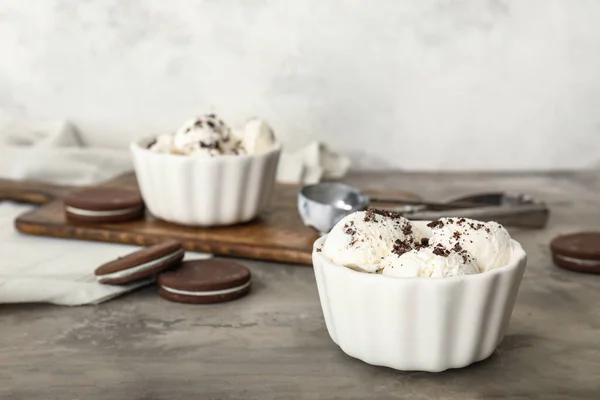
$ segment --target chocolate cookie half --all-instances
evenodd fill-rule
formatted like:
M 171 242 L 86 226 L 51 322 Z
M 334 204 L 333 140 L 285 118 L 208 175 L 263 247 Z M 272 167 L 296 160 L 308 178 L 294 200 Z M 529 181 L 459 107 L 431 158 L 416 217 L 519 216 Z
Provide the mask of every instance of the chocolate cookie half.
M 95 275 L 100 283 L 113 285 L 126 284 L 142 279 L 154 276 L 160 272 L 179 264 L 183 258 L 184 252 L 180 242 L 174 240 L 170 240 L 165 242 L 139 250 L 135 252 L 102 265 L 95 270 Z
M 168 271 L 160 274 L 158 278 L 159 294 L 164 299 L 177 302 L 203 304 L 224 302 L 236 299 L 245 295 L 250 291 L 251 283 L 251 273 L 246 267 L 234 261 L 218 259 L 209 259 L 205 260 L 196 260 L 183 262 L 178 270 Z
M 97 188 L 73 192 L 66 196 L 64 200 L 64 208 L 67 218 L 77 221 L 86 222 L 122 222 L 138 218 L 142 216 L 144 209 L 144 205 L 143 200 L 139 191 L 135 190 L 112 188 Z
M 580 272 L 595 273 L 600 273 L 600 232 L 581 232 L 559 236 L 552 240 L 550 244 L 554 263 L 563 268 Z

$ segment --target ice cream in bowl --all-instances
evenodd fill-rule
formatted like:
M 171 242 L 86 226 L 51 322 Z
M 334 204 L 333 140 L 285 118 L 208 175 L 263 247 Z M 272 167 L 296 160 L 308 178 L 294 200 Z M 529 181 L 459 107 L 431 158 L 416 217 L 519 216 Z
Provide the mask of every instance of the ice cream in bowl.
M 182 225 L 207 227 L 230 225 L 249 221 L 257 217 L 267 207 L 273 191 L 281 148 L 272 129 L 265 121 L 255 118 L 248 120 L 240 129 L 233 129 L 215 114 L 207 114 L 186 121 L 175 133 L 158 135 L 133 142 L 130 146 L 136 176 L 141 193 L 148 210 L 159 219 Z
M 501 342 L 507 329 L 526 264 L 526 255 L 521 245 L 512 239 L 504 227 L 494 222 L 482 222 L 464 218 L 444 218 L 434 221 L 410 221 L 395 213 L 371 209 L 350 214 L 344 218 L 327 234 L 316 241 L 313 248 L 313 265 L 325 323 L 331 339 L 347 354 L 370 364 L 390 367 L 398 370 L 439 372 L 451 368 L 460 368 L 489 357 Z

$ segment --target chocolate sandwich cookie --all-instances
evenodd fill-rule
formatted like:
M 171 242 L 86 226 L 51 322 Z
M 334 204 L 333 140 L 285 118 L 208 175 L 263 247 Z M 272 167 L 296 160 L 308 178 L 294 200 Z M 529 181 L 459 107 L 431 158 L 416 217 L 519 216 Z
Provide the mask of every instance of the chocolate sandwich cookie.
M 251 273 L 246 267 L 234 261 L 218 259 L 209 259 L 205 260 L 196 260 L 183 262 L 178 270 L 168 271 L 160 274 L 158 278 L 159 294 L 164 299 L 176 302 L 201 304 L 225 302 L 236 299 L 245 295 L 250 291 L 251 283 Z
M 144 203 L 139 191 L 114 188 L 97 188 L 78 191 L 71 193 L 64 198 L 64 209 L 67 217 L 72 220 L 84 222 L 121 222 L 141 217 L 144 211 Z
M 580 272 L 595 273 L 600 273 L 600 232 L 582 232 L 559 236 L 552 240 L 550 246 L 552 253 L 554 263 L 563 268 Z
M 126 284 L 142 279 L 154 276 L 160 272 L 179 264 L 183 258 L 184 252 L 180 242 L 174 240 L 170 240 L 165 242 L 139 250 L 135 252 L 102 265 L 95 270 L 95 275 L 100 283 L 113 285 Z

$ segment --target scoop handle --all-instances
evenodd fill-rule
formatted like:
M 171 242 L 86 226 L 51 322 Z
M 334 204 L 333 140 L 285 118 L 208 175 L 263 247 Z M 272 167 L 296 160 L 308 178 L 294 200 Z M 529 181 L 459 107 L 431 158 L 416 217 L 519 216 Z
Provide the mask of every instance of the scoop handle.
M 466 208 L 472 208 L 478 204 L 470 202 L 456 202 L 446 203 L 414 199 L 384 198 L 386 197 L 370 197 L 369 199 L 371 203 L 378 203 L 395 204 L 411 206 L 422 206 L 426 207 L 431 210 L 448 210 Z
M 421 211 L 405 213 L 405 217 L 412 220 L 433 220 L 445 217 L 462 217 L 474 219 L 482 221 L 495 221 L 503 225 L 516 227 L 540 229 L 544 228 L 547 224 L 549 217 L 549 209 L 543 205 L 539 204 L 527 204 L 516 206 L 497 206 L 457 209 L 442 211 Z

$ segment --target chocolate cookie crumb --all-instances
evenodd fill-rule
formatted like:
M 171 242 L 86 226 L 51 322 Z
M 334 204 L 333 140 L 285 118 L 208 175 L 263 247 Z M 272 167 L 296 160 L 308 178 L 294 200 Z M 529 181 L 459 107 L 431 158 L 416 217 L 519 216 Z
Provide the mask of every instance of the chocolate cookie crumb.
M 196 120 L 194 124 L 197 127 L 202 128 L 203 121 L 199 119 L 200 120 Z
M 433 229 L 434 228 L 441 228 L 445 225 L 444 224 L 441 220 L 436 220 L 427 224 L 427 226 Z
M 204 143 L 203 141 L 199 141 L 200 148 L 207 149 L 211 149 L 220 150 L 220 146 L 219 142 L 211 143 Z
M 412 227 L 410 223 L 405 223 L 402 229 L 403 234 L 407 236 L 413 233 L 413 231 Z
M 485 227 L 483 224 L 479 223 L 472 223 L 472 222 L 468 225 L 474 230 L 479 230 Z
M 397 239 L 394 244 L 394 246 L 391 252 L 399 256 L 400 256 L 405 253 L 412 250 L 413 247 L 410 241 Z
M 424 246 L 428 246 L 429 244 L 429 238 L 422 238 L 420 242 L 421 245 Z
M 158 140 L 154 139 L 147 145 L 148 150 L 149 149 L 157 143 L 157 141 Z
M 322 252 L 322 248 L 321 247 L 317 247 L 319 248 L 316 248 L 316 252 Z
M 365 222 L 369 222 L 373 220 L 375 216 L 371 208 L 365 212 L 364 219 Z
M 356 234 L 356 230 L 348 223 L 344 225 L 344 233 L 348 235 L 353 236 Z
M 367 222 L 372 221 L 376 221 L 376 216 L 378 215 L 382 216 L 387 217 L 394 220 L 402 218 L 402 214 L 391 211 L 372 208 L 369 208 L 365 213 L 364 221 Z
M 433 253 L 433 254 L 444 257 L 448 257 L 450 253 L 450 251 L 446 249 L 442 246 L 440 245 L 438 245 L 434 248 Z
M 461 235 L 462 234 L 458 231 L 454 231 L 453 233 L 453 237 L 456 239 L 460 239 Z

